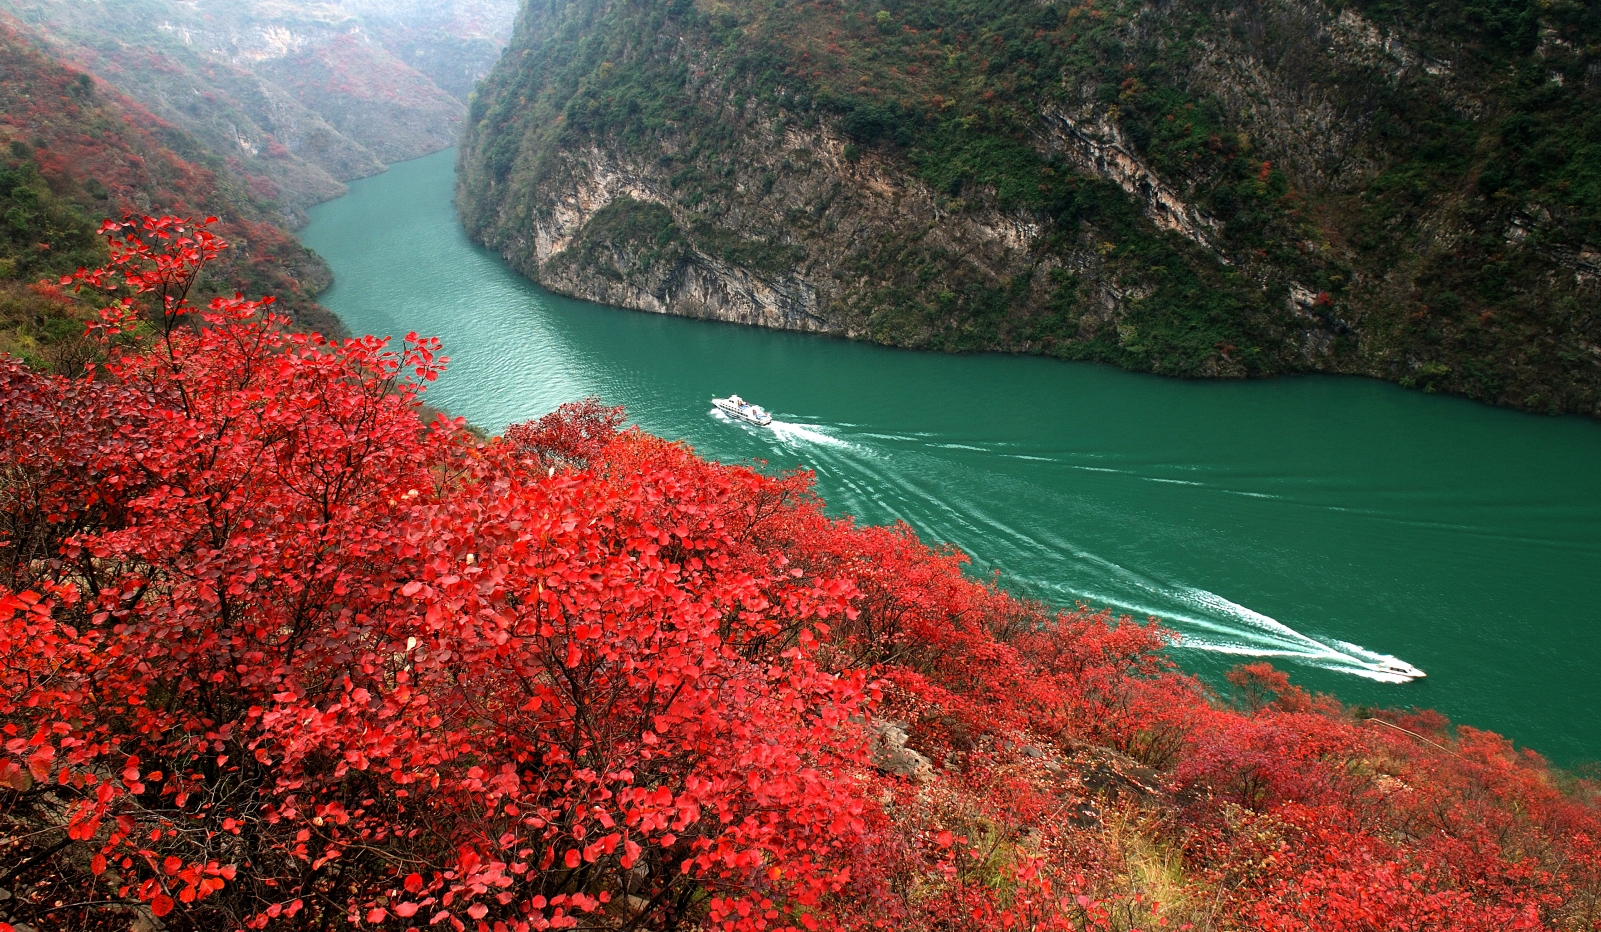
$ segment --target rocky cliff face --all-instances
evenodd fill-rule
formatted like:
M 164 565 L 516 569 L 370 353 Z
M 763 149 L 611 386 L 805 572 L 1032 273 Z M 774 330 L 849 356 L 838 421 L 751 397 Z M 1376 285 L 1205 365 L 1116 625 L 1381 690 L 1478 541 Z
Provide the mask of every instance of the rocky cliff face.
M 544 190 L 555 194 L 531 208 L 525 234 L 499 245 L 520 268 L 558 291 L 618 306 L 780 328 L 864 337 L 873 332 L 872 277 L 861 270 L 880 250 L 885 230 L 910 230 L 918 248 L 958 258 L 977 275 L 998 281 L 1031 268 L 1030 249 L 1041 229 L 1027 214 L 998 211 L 952 211 L 924 184 L 872 153 L 846 159 L 847 140 L 829 127 L 772 131 L 770 113 L 729 111 L 720 115 L 753 134 L 723 162 L 730 167 L 714 224 L 675 197 L 673 178 L 655 161 L 600 143 L 560 155 L 556 169 L 562 179 Z M 692 143 L 687 137 L 669 145 L 677 149 Z
M 1601 324 L 1595 317 L 1601 215 L 1601 164 L 1585 140 L 1601 130 L 1589 41 L 1601 33 L 1588 13 L 1498 1 L 1485 10 L 1437 1 L 1401 16 L 1377 2 L 1087 3 L 1077 7 L 882 3 L 801 5 L 758 0 L 737 11 L 703 0 L 664 6 L 618 0 L 530 0 L 510 49 L 473 104 L 463 153 L 461 203 L 469 229 L 534 278 L 563 293 L 633 308 L 948 350 L 996 349 L 1100 360 L 1170 375 L 1241 376 L 1305 370 L 1361 373 L 1543 411 L 1601 412 Z

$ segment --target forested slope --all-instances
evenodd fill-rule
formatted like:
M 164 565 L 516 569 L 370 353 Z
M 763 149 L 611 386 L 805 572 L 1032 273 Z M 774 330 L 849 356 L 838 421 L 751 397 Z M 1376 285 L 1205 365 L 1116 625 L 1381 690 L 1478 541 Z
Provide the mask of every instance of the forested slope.
M 1302 371 L 1355 372 L 1537 411 L 1601 413 L 1601 99 L 1601 21 L 1591 6 L 1564 0 L 1141 2 L 1028 3 L 979 0 L 897 2 L 531 0 L 510 49 L 473 103 L 462 159 L 462 205 L 470 230 L 530 274 L 559 291 L 638 308 L 833 333 L 911 347 L 1041 353 L 1181 376 L 1243 376 Z
M 277 205 L 190 136 L 164 123 L 89 74 L 66 67 L 43 53 L 17 23 L 0 18 L 0 350 L 69 371 L 86 359 L 82 318 L 88 309 L 49 284 L 79 268 L 101 265 L 106 252 L 95 233 L 103 220 L 153 208 L 196 217 L 217 215 L 236 250 L 208 273 L 207 288 L 279 295 L 283 310 L 307 327 L 338 333 L 340 324 L 313 300 L 331 281 L 327 266 L 283 229 Z
M 455 144 L 469 91 L 493 64 L 510 28 L 514 0 L 276 2 L 272 0 L 233 0 L 200 4 L 161 0 L 128 0 L 111 4 L 61 3 L 44 0 L 0 0 L 0 10 L 10 10 L 48 41 L 52 53 L 114 85 L 163 120 L 188 132 L 279 205 L 291 224 L 303 221 L 303 208 L 343 193 L 343 182 L 381 172 L 386 164 L 418 157 Z

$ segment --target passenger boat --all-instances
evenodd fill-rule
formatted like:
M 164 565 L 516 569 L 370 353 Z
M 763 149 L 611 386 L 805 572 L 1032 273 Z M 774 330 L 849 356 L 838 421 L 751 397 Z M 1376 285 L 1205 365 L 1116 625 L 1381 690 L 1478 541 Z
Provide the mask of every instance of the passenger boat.
M 750 403 L 744 400 L 737 395 L 732 395 L 726 398 L 713 398 L 712 403 L 716 408 L 731 417 L 762 427 L 767 427 L 772 424 L 773 418 L 761 406 Z

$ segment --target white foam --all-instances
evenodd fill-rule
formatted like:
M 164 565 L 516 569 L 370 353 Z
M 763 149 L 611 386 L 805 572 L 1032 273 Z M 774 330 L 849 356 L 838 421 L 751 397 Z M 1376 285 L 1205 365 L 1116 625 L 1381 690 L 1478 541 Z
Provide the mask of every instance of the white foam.
M 1235 623 L 1239 629 L 1226 633 L 1244 636 L 1224 641 L 1213 641 L 1202 639 L 1186 640 L 1182 647 L 1221 653 L 1248 656 L 1293 658 L 1330 671 L 1345 673 L 1381 682 L 1404 683 L 1423 677 L 1424 672 L 1398 658 L 1343 641 L 1335 640 L 1325 642 L 1301 633 L 1277 620 L 1211 592 L 1195 588 L 1186 588 L 1179 591 L 1180 599 Z M 1218 634 L 1216 625 L 1205 625 Z
M 806 443 L 843 448 L 852 448 L 853 444 L 830 434 L 817 427 L 777 420 L 775 419 L 768 427 L 781 442 L 792 443 Z
M 1091 605 L 1108 605 L 1142 618 L 1154 617 L 1177 634 L 1175 648 L 1244 657 L 1277 658 L 1386 683 L 1405 683 L 1424 677 L 1424 672 L 1398 658 L 1343 641 L 1325 641 L 1306 635 L 1271 617 L 1209 591 L 1194 587 L 1168 586 L 1098 556 L 1066 546 L 1074 558 L 1101 566 L 1128 587 L 1120 592 L 1076 592 L 1059 585 L 1047 584 Z
M 775 419 L 766 427 L 779 441 L 793 445 L 797 443 L 806 443 L 843 448 L 854 448 L 854 444 L 829 434 L 819 427 L 788 422 Z M 714 418 L 724 423 L 745 426 L 748 422 L 730 417 L 720 409 L 714 408 L 708 413 Z

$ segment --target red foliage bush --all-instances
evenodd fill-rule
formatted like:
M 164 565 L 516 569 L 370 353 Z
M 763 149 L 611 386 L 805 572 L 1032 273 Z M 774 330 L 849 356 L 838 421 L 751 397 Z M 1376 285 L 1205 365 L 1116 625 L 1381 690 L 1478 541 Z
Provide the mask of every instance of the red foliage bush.
M 605 407 L 599 399 L 591 397 L 578 402 L 564 404 L 555 411 L 533 422 L 510 426 L 505 432 L 504 439 L 554 466 L 577 467 L 586 466 L 614 439 L 625 416 L 622 407 Z
M 284 330 L 262 302 L 223 298 L 198 316 L 187 300 L 197 272 L 225 246 L 202 225 L 165 218 L 111 225 L 112 265 L 73 280 L 114 296 L 97 327 L 110 361 L 94 376 L 65 380 L 3 360 L 0 369 L 0 851 L 0 927 L 126 929 L 130 909 L 146 909 L 170 928 L 728 929 L 1258 929 L 1269 930 L 1598 929 L 1598 836 L 1589 786 L 1560 791 L 1543 763 L 1485 732 L 1423 733 L 1398 720 L 1359 720 L 1262 666 L 1236 672 L 1250 710 L 1224 709 L 1162 657 L 1163 631 L 1082 611 L 1054 614 L 965 576 L 960 554 L 924 547 L 906 527 L 864 528 L 826 517 L 804 473 L 774 477 L 704 462 L 685 447 L 619 428 L 622 412 L 587 401 L 483 443 L 452 420 L 420 421 L 418 394 L 442 364 L 430 339 L 329 341 Z M 892 719 L 934 776 L 922 785 L 885 772 L 874 741 Z M 1181 878 L 1158 884 L 1148 864 L 1181 864 Z

